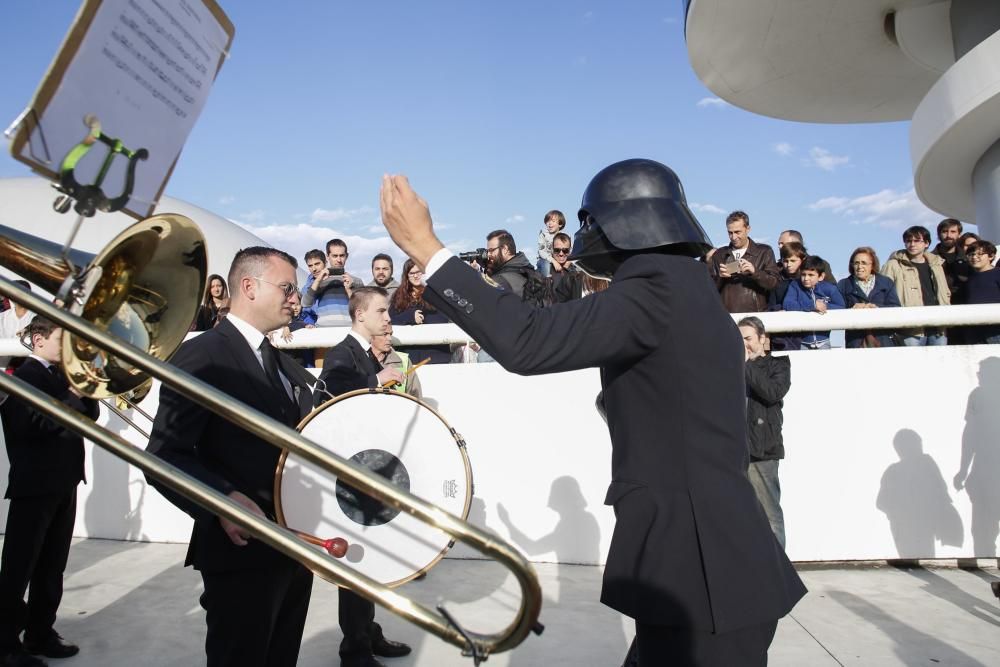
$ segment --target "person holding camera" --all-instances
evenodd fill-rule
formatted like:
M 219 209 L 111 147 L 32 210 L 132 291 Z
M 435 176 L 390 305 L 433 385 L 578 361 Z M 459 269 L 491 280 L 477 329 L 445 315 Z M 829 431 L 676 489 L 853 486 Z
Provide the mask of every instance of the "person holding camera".
M 364 287 L 364 282 L 346 272 L 345 267 L 348 255 L 346 243 L 339 239 L 333 239 L 327 242 L 327 251 L 328 267 L 319 250 L 310 250 L 305 257 L 310 274 L 302 291 L 302 305 L 305 311 L 315 315 L 317 326 L 351 326 L 348 304 L 353 288 Z
M 749 217 L 744 211 L 734 211 L 727 216 L 726 223 L 729 245 L 718 248 L 709 261 L 710 274 L 715 281 L 725 307 L 729 313 L 760 312 L 767 310 L 768 293 L 775 288 L 780 279 L 780 269 L 775 261 L 774 254 L 770 246 L 754 242 L 749 236 L 750 228 Z

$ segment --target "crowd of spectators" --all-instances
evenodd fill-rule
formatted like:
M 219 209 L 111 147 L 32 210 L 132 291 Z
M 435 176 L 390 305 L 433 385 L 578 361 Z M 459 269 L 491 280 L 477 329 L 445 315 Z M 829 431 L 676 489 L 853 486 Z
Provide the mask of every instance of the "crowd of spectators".
M 725 220 L 729 244 L 710 250 L 702 259 L 728 312 L 800 311 L 822 313 L 829 310 L 1000 303 L 1000 273 L 996 268 L 997 246 L 971 233 L 963 233 L 962 222 L 945 218 L 936 228 L 938 243 L 931 249 L 931 231 L 916 225 L 902 232 L 903 246 L 882 263 L 873 247 L 860 246 L 851 253 L 846 276 L 838 281 L 827 260 L 810 252 L 800 231 L 788 229 L 778 235 L 778 258 L 769 245 L 753 240 L 749 214 L 734 210 Z M 544 215 L 535 264 L 519 249 L 512 233 L 502 228 L 489 233 L 478 261 L 469 262 L 497 287 L 542 307 L 581 298 L 607 288 L 610 282 L 587 275 L 570 260 L 573 238 L 564 231 L 566 219 L 562 211 L 552 210 Z M 347 272 L 348 246 L 342 239 L 328 240 L 325 251 L 312 248 L 303 257 L 308 274 L 301 288 L 292 323 L 278 334 L 289 340 L 302 328 L 351 325 L 348 303 L 353 290 L 366 284 L 362 278 Z M 424 299 L 423 272 L 407 259 L 397 280 L 393 258 L 383 252 L 372 257 L 370 285 L 385 289 L 389 296 L 391 323 L 400 326 L 447 323 L 447 318 Z M 958 344 L 1000 343 L 1000 324 L 943 328 L 934 326 L 897 330 L 846 330 L 845 343 L 848 348 Z M 203 331 L 214 327 L 229 311 L 229 292 L 224 277 L 213 273 L 209 278 L 191 331 Z M 407 349 L 414 360 L 441 363 L 492 360 L 474 342 L 467 345 L 419 345 Z M 768 338 L 769 349 L 776 351 L 829 349 L 831 331 L 821 330 L 774 334 Z M 24 327 L 16 324 L 32 315 L 19 306 L 1 314 L 2 337 L 9 337 Z M 321 359 L 325 350 L 297 350 L 292 353 L 307 367 Z

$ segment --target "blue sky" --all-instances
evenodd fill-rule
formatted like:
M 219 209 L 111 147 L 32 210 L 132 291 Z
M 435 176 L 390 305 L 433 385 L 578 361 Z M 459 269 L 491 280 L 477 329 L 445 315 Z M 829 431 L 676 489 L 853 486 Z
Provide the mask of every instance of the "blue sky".
M 872 244 L 882 259 L 901 246 L 900 233 L 909 224 L 936 225 L 941 216 L 924 208 L 913 193 L 907 123 L 863 125 L 802 124 L 761 117 L 722 103 L 697 80 L 687 59 L 680 0 L 597 2 L 503 2 L 356 3 L 310 0 L 288 3 L 220 0 L 237 29 L 233 48 L 168 185 L 167 193 L 242 223 L 267 241 L 298 255 L 336 235 L 350 242 L 350 269 L 367 279 L 371 254 L 384 250 L 399 256 L 380 227 L 377 194 L 382 172 L 404 172 L 429 203 L 442 239 L 456 250 L 482 246 L 490 229 L 507 227 L 530 256 L 546 210 L 563 209 L 574 229 L 581 194 L 592 176 L 607 164 L 635 156 L 664 161 L 680 175 L 693 209 L 717 246 L 726 242 L 724 216 L 736 207 L 750 213 L 753 237 L 773 245 L 782 228 L 802 230 L 811 251 L 826 257 L 841 278 L 853 247 Z M 79 3 L 71 0 L 9 3 L 4 9 L 7 29 L 0 53 L 7 66 L 0 95 L 0 121 L 5 127 L 28 103 L 74 16 Z M 0 177 L 24 175 L 28 170 L 8 156 L 0 158 Z

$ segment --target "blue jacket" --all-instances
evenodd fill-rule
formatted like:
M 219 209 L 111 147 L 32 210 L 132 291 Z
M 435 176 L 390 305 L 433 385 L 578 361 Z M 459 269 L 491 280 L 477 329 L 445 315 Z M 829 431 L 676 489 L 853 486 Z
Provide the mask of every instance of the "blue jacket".
M 843 298 L 838 290 L 833 284 L 821 281 L 812 289 L 808 290 L 802 286 L 801 281 L 797 280 L 790 283 L 782 305 L 785 311 L 798 311 L 811 312 L 815 311 L 815 304 L 817 297 L 826 300 L 828 310 L 841 309 L 845 307 Z M 811 343 L 829 339 L 831 331 L 820 331 L 806 332 L 801 341 Z
M 837 287 L 844 299 L 846 309 L 861 303 L 870 303 L 880 307 L 897 307 L 901 306 L 893 281 L 887 277 L 876 273 L 874 286 L 867 297 L 859 287 L 853 277 L 844 278 L 838 282 Z M 891 346 L 891 331 L 881 330 L 848 330 L 845 334 L 845 345 L 849 348 L 861 347 L 866 335 L 871 334 L 876 336 L 883 347 Z

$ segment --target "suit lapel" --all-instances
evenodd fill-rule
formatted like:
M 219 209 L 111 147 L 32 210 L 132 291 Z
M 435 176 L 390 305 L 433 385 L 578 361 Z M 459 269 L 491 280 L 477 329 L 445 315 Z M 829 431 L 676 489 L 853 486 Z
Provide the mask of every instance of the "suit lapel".
M 366 376 L 373 374 L 372 360 L 368 357 L 367 352 L 355 338 L 349 335 L 347 338 L 349 348 L 354 358 L 355 364 L 358 370 Z

